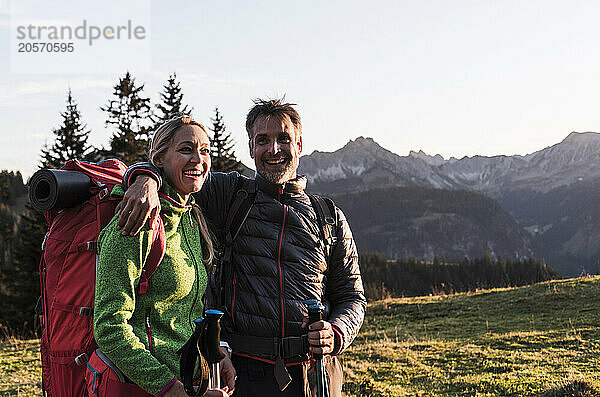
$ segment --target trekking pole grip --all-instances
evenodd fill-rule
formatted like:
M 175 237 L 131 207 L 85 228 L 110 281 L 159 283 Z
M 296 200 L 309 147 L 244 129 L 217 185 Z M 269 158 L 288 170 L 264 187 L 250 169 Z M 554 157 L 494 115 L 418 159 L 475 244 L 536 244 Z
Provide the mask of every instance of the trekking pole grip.
M 322 354 L 312 354 L 315 360 L 316 372 L 316 377 L 317 397 L 329 397 L 329 391 L 326 376 L 326 371 L 323 356 Z M 324 307 L 318 300 L 306 300 L 305 303 L 308 307 L 309 325 L 319 321 L 323 319 Z
M 308 313 L 309 325 L 322 320 L 323 318 L 324 307 L 319 301 L 315 299 L 303 301 L 308 307 Z M 321 355 L 314 354 L 315 358 L 321 357 Z
M 218 310 L 207 310 L 205 321 L 207 321 L 206 336 L 207 340 L 206 359 L 209 364 L 215 363 L 221 361 L 225 356 L 220 348 L 220 330 L 221 332 L 220 320 L 224 313 Z
M 209 388 L 220 388 L 220 378 L 219 363 L 225 356 L 220 347 L 220 333 L 221 329 L 220 324 L 220 320 L 224 313 L 218 310 L 206 310 L 206 317 L 205 321 L 207 321 L 206 328 L 206 348 L 205 357 L 210 367 L 210 371 Z

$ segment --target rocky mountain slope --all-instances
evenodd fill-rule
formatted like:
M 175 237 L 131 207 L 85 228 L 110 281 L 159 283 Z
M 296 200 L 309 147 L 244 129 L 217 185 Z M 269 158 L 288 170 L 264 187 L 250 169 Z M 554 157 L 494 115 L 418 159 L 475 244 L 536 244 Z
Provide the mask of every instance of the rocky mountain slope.
M 560 143 L 524 156 L 476 156 L 459 159 L 453 158 L 446 160 L 439 155 L 430 156 L 422 152 L 411 151 L 408 156 L 399 156 L 383 148 L 370 138 L 359 137 L 347 143 L 343 148 L 331 153 L 316 151 L 302 158 L 300 171 L 308 177 L 317 190 L 327 190 L 325 186 L 317 189 L 318 185 L 334 183 L 334 190 L 358 191 L 373 187 L 400 186 L 409 186 L 413 185 L 437 188 L 468 189 L 485 192 L 494 197 L 504 191 L 525 188 L 533 191 L 546 192 L 560 186 L 568 185 L 586 179 L 600 177 L 600 134 L 592 132 L 578 133 L 573 131 Z
M 407 156 L 399 156 L 383 148 L 370 138 L 360 137 L 347 143 L 343 148 L 331 153 L 316 152 L 302 158 L 300 172 L 307 175 L 313 191 L 332 194 L 366 191 L 377 188 L 406 187 L 420 187 L 457 190 L 464 189 L 483 194 L 498 201 L 505 210 L 514 215 L 517 221 L 530 232 L 542 249 L 540 254 L 548 259 L 549 263 L 564 274 L 576 274 L 584 268 L 593 271 L 599 268 L 600 240 L 600 217 L 595 216 L 594 199 L 600 191 L 600 134 L 592 132 L 572 132 L 561 142 L 525 156 L 480 156 L 445 159 L 438 155 L 431 156 L 421 152 L 412 152 Z
M 395 187 L 350 193 L 343 193 L 332 196 L 336 203 L 345 213 L 351 225 L 357 245 L 364 252 L 379 252 L 391 259 L 414 257 L 432 261 L 436 255 L 451 259 L 456 259 L 481 257 L 486 252 L 493 256 L 530 257 L 536 256 L 538 248 L 530 235 L 494 200 L 472 192 L 461 190 L 446 190 L 418 187 Z

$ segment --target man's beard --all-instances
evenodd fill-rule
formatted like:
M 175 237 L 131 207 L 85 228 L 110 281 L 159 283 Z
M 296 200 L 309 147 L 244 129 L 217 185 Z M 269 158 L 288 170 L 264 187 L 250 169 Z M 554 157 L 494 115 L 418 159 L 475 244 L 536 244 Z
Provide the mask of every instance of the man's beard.
M 288 160 L 286 165 L 283 169 L 275 171 L 269 171 L 264 168 L 266 167 L 258 167 L 258 173 L 264 178 L 270 182 L 276 184 L 282 184 L 294 178 L 295 172 L 297 168 L 297 164 L 293 164 L 292 160 Z

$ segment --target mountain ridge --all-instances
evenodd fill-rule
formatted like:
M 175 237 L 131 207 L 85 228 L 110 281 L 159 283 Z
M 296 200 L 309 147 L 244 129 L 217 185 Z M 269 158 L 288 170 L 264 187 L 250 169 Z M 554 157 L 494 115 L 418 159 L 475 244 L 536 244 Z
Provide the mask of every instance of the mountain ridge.
M 432 156 L 422 151 L 412 151 L 406 156 L 401 156 L 382 147 L 371 138 L 359 136 L 334 152 L 315 152 L 301 158 L 299 172 L 307 176 L 310 183 L 319 185 L 337 180 L 360 177 L 365 173 L 373 173 L 377 169 L 392 173 L 387 182 L 388 186 L 404 186 L 415 185 L 450 189 L 465 188 L 488 192 L 495 197 L 497 192 L 492 188 L 509 184 L 538 184 L 533 189 L 543 191 L 574 182 L 582 178 L 600 176 L 600 134 L 595 132 L 573 132 L 558 143 L 525 155 L 465 156 L 460 159 L 453 158 L 445 159 L 439 154 Z M 597 165 L 598 167 L 585 167 L 585 165 Z
M 465 190 L 480 194 L 498 201 L 502 208 L 515 217 L 516 221 L 534 237 L 541 247 L 540 255 L 554 261 L 549 264 L 566 275 L 579 274 L 585 268 L 600 271 L 600 212 L 595 210 L 596 198 L 600 193 L 600 133 L 588 131 L 584 132 L 572 131 L 560 142 L 525 155 L 468 156 L 458 159 L 454 158 L 446 159 L 439 155 L 429 155 L 422 151 L 412 151 L 406 156 L 400 156 L 382 147 L 371 138 L 358 137 L 334 152 L 320 152 L 301 157 L 299 173 L 308 176 L 310 190 L 327 195 L 347 194 L 382 189 L 421 187 L 430 189 Z

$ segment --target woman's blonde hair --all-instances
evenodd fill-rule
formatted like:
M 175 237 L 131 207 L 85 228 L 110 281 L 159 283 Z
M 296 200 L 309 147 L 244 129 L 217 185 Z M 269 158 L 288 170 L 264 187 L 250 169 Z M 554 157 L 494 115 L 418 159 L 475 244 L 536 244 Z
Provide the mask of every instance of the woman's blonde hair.
M 166 152 L 173 141 L 176 133 L 179 128 L 185 125 L 192 125 L 197 126 L 208 136 L 206 129 L 201 123 L 194 121 L 190 116 L 177 116 L 168 120 L 159 126 L 155 131 L 152 140 L 149 152 L 149 161 L 159 168 L 156 163 L 156 159 L 161 156 Z M 192 212 L 197 221 L 202 239 L 202 249 L 204 266 L 208 268 L 211 264 L 214 258 L 214 251 L 213 236 L 209 229 L 204 216 L 200 208 L 194 204 L 192 208 Z

